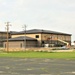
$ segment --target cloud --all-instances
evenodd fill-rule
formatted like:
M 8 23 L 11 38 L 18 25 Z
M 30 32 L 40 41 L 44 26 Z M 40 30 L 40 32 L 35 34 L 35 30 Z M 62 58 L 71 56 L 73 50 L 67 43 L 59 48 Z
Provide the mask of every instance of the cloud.
M 12 25 L 13 26 L 9 28 L 12 30 L 15 30 L 18 31 L 23 29 L 21 28 L 23 24 L 27 24 L 29 26 L 26 28 L 40 28 L 44 29 L 57 30 L 65 32 L 72 32 L 74 36 L 75 21 L 74 23 L 75 17 L 75 0 L 0 0 L 0 25 L 1 29 L 0 30 L 2 29 L 3 30 L 5 26 L 4 22 L 9 21 L 10 21 Z

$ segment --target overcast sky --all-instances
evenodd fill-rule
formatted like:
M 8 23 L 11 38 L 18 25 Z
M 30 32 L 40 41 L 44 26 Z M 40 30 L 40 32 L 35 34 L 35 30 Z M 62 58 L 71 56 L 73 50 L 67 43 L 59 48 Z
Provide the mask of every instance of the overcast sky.
M 9 21 L 12 26 L 10 26 L 10 31 L 20 31 L 24 29 L 22 28 L 25 23 L 27 25 L 27 29 L 43 29 L 56 31 L 68 33 L 72 34 L 72 39 L 75 40 L 75 0 L 0 0 L 0 31 L 5 31 L 5 22 Z

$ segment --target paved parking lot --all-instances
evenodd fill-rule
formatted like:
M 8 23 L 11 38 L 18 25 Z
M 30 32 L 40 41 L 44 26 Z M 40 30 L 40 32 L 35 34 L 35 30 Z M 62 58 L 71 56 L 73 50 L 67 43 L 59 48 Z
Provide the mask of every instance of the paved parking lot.
M 32 58 L 0 58 L 0 75 L 75 75 L 75 60 L 66 60 L 52 59 L 46 59 Z

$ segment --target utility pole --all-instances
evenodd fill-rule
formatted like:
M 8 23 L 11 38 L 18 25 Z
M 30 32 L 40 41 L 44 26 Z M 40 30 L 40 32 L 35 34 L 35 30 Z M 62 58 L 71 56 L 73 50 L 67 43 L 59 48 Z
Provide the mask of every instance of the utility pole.
M 23 29 L 24 27 L 24 33 L 25 37 L 24 38 L 24 47 L 26 52 L 26 27 L 28 26 L 24 25 Z
M 6 22 L 6 26 L 7 34 L 7 43 L 6 47 L 7 45 L 6 49 L 7 47 L 7 52 L 9 52 L 9 40 L 8 42 L 9 34 L 9 22 Z

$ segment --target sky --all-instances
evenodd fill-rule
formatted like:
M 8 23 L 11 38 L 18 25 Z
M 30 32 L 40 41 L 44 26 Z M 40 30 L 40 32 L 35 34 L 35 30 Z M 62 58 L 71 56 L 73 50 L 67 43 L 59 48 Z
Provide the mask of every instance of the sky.
M 55 31 L 67 33 L 72 34 L 72 40 L 75 40 L 75 31 L 74 33 L 75 29 L 75 0 L 0 0 L 0 31 L 5 31 L 6 29 L 6 22 L 10 22 L 9 30 L 12 31 L 20 31 L 24 30 L 23 26 L 25 25 L 28 27 L 26 27 L 27 31 L 29 29 L 42 29 Z

